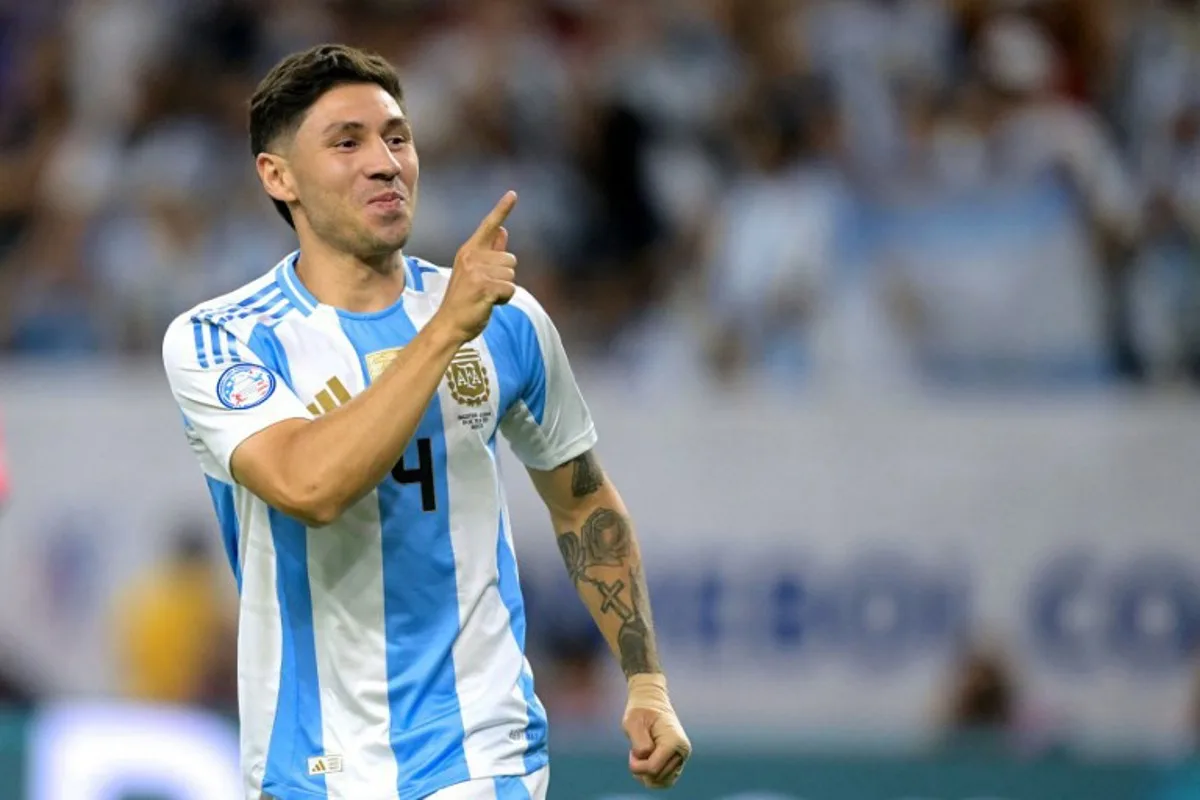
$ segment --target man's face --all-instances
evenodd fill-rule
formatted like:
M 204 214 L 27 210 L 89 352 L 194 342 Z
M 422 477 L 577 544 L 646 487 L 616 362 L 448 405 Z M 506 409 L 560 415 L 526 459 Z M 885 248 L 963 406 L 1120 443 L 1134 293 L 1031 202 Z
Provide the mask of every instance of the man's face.
M 419 163 L 408 122 L 396 99 L 376 84 L 348 84 L 328 90 L 310 109 L 290 142 L 282 146 L 283 164 L 278 181 L 284 195 L 278 198 L 292 203 L 298 227 L 306 223 L 318 237 L 339 250 L 365 258 L 390 254 L 402 248 L 410 236 L 417 198 Z M 278 196 L 268 175 L 263 177 L 272 196 Z

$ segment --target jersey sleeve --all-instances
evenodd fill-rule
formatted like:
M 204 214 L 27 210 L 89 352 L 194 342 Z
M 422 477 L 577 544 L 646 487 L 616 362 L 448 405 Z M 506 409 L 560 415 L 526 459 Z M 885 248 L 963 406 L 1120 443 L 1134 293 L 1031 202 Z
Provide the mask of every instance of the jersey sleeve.
M 516 354 L 523 368 L 524 379 L 520 395 L 501 421 L 500 431 L 508 441 L 515 455 L 528 467 L 540 470 L 551 470 L 588 451 L 596 444 L 597 437 L 593 420 L 576 381 L 557 330 L 545 311 L 528 292 L 519 288 L 505 310 L 522 315 L 512 329 Z
M 252 349 L 234 338 L 228 331 L 208 320 L 185 316 L 177 319 L 169 327 L 164 339 L 163 350 L 164 367 L 174 397 L 191 431 L 229 474 L 232 454 L 241 443 L 254 434 L 284 419 L 312 417 L 275 369 L 264 363 Z

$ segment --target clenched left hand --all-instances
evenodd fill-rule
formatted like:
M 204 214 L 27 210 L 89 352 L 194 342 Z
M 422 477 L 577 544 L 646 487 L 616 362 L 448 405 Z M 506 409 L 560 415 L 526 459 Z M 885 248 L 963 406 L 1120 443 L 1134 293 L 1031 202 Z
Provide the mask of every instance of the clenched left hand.
M 675 784 L 692 752 L 691 744 L 671 704 L 667 694 L 665 677 L 660 674 L 636 674 L 629 678 L 629 697 L 623 721 L 623 728 L 630 742 L 629 768 L 634 777 L 649 789 L 667 789 Z

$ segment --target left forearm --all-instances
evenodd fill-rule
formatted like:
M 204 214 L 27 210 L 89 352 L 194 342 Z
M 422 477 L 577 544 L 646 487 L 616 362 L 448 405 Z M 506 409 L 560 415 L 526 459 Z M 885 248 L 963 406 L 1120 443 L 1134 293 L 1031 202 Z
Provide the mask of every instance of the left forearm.
M 556 514 L 554 520 L 558 545 L 571 578 L 626 675 L 661 672 L 640 551 L 632 523 L 620 498 L 610 484 L 605 484 L 587 498 L 590 502 L 568 514 Z
M 550 512 L 559 547 L 570 577 L 622 667 L 630 688 L 622 724 L 631 742 L 629 761 L 632 774 L 647 787 L 668 788 L 676 782 L 692 748 L 673 710 L 659 660 L 640 551 L 631 520 L 618 492 L 607 479 L 590 450 L 548 471 L 529 470 L 535 486 Z

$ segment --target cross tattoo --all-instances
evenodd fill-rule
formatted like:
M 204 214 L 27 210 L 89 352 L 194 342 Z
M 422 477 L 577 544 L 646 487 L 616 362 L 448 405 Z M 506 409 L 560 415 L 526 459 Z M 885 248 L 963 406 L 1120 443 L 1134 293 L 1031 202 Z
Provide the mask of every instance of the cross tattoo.
M 634 617 L 634 610 L 626 604 L 620 596 L 621 591 L 625 588 L 623 581 L 618 580 L 612 584 L 608 584 L 601 581 L 594 581 L 603 599 L 601 612 L 606 613 L 611 610 L 616 612 L 623 621 L 628 621 Z

